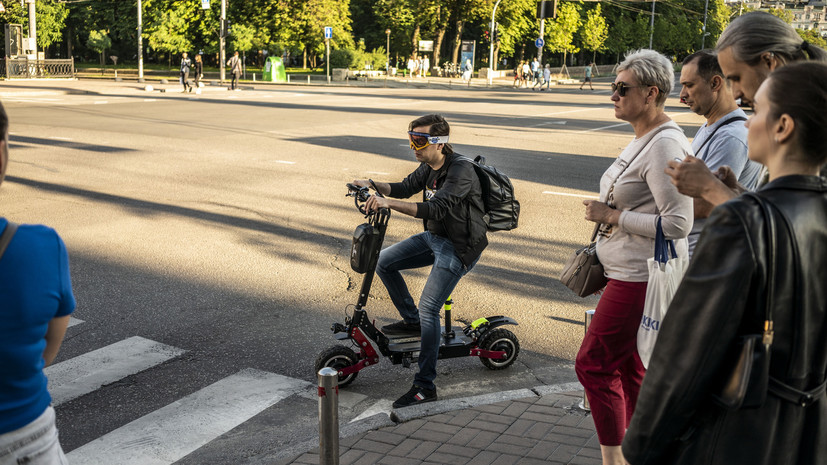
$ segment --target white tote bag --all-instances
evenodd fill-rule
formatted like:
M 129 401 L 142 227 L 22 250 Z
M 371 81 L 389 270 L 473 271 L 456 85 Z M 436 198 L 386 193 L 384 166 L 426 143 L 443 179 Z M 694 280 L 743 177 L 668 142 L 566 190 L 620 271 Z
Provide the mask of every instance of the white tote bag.
M 637 347 L 643 366 L 647 368 L 653 352 L 663 319 L 682 279 L 688 265 L 688 259 L 684 257 L 678 257 L 675 251 L 674 241 L 665 239 L 659 217 L 655 242 L 655 257 L 647 260 L 649 275 L 642 320 L 637 335 Z

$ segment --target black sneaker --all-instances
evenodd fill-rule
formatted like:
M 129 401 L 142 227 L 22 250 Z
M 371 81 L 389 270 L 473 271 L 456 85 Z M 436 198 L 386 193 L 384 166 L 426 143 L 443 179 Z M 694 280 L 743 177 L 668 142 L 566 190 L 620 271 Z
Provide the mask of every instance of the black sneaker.
M 431 390 L 425 389 L 415 385 L 413 385 L 411 389 L 393 403 L 393 408 L 399 408 L 428 402 L 437 401 L 437 396 L 436 389 Z
M 419 335 L 421 332 L 421 327 L 419 322 L 415 323 L 407 323 L 403 320 L 392 324 L 386 325 L 381 328 L 382 332 L 388 334 L 412 334 Z

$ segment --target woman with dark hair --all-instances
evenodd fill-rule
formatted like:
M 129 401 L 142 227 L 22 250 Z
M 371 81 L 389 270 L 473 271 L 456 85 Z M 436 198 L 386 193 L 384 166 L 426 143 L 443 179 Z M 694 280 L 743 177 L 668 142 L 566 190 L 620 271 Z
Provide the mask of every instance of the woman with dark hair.
M 631 465 L 656 464 L 782 465 L 823 463 L 827 454 L 827 401 L 825 378 L 827 367 L 827 259 L 827 181 L 817 175 L 827 160 L 822 129 L 827 126 L 827 64 L 810 62 L 789 65 L 772 72 L 754 95 L 754 114 L 748 122 L 749 158 L 768 167 L 770 182 L 755 193 L 739 197 L 716 208 L 703 231 L 688 270 L 665 318 L 638 400 L 637 407 L 623 443 L 623 454 Z M 761 333 L 769 347 L 769 388 L 761 405 L 733 410 L 718 405 L 712 398 L 734 369 L 727 357 L 741 336 Z M 776 225 L 774 235 L 768 227 L 769 213 Z M 776 243 L 774 259 L 770 258 L 771 242 Z M 771 312 L 771 321 L 766 321 L 766 305 Z
M 195 72 L 195 83 L 194 87 L 196 88 L 196 92 L 200 94 L 200 80 L 203 76 L 203 63 L 201 54 L 197 54 L 195 57 L 195 66 L 194 64 Z M 190 88 L 190 92 L 193 90 Z
M 623 465 L 620 445 L 634 409 L 638 393 L 645 371 L 636 347 L 649 275 L 647 261 L 653 254 L 658 223 L 667 238 L 675 240 L 680 256 L 687 257 L 687 237 L 693 222 L 693 208 L 691 199 L 678 193 L 663 171 L 669 161 L 692 153 L 689 143 L 679 126 L 664 113 L 666 100 L 674 85 L 674 71 L 669 59 L 654 50 L 639 50 L 627 56 L 619 66 L 611 97 L 616 117 L 631 124 L 635 137 L 606 171 L 600 181 L 600 200 L 586 200 L 586 219 L 600 225 L 597 243 L 597 253 L 608 280 L 575 361 L 575 370 L 588 398 L 600 445 L 604 465 Z

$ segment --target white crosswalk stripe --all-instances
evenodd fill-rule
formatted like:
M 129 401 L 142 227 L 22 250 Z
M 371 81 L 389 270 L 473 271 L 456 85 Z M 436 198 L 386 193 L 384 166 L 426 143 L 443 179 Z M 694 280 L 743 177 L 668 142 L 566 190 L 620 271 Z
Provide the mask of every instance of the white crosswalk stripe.
M 98 464 L 105 465 L 117 464 L 122 465 L 137 464 L 144 465 L 161 464 L 168 465 L 180 459 L 291 395 L 307 389 L 312 383 L 280 375 L 246 368 L 238 373 L 223 379 L 169 405 L 144 416 L 67 454 L 68 461 L 74 465 Z
M 130 338 L 48 367 L 44 370 L 49 382 L 49 390 L 55 406 L 89 393 L 102 386 L 140 372 L 183 354 L 184 350 L 136 336 Z

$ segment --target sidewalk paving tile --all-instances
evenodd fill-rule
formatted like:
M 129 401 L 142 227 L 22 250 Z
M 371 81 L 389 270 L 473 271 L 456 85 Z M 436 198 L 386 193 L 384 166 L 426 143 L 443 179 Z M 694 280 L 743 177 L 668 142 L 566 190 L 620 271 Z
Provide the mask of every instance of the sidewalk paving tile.
M 473 448 L 464 446 L 460 446 L 449 444 L 444 444 L 438 448 L 436 452 L 441 453 L 461 456 L 467 458 L 472 458 L 478 454 L 480 450 Z

